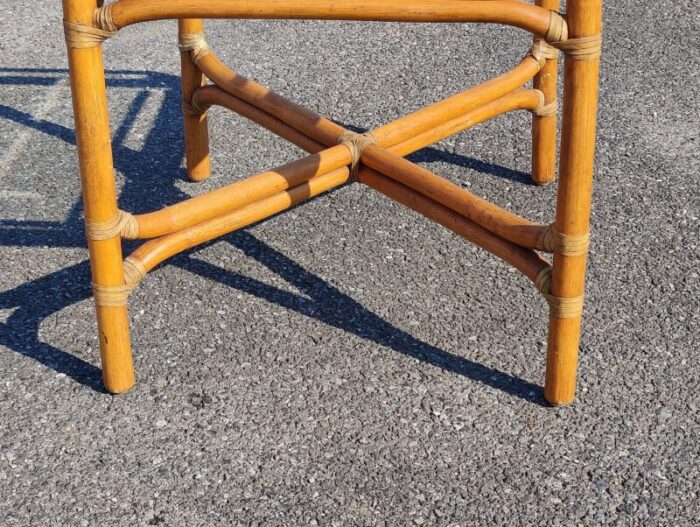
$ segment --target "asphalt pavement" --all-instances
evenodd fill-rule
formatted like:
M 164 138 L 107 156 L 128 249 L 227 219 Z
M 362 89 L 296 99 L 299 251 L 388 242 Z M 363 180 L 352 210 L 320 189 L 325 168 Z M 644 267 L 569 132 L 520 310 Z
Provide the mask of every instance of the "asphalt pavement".
M 567 408 L 548 408 L 542 397 L 546 341 L 546 305 L 529 282 L 507 265 L 432 222 L 360 185 L 348 186 L 169 261 L 147 276 L 128 302 L 138 383 L 130 393 L 116 397 L 103 392 L 83 226 L 73 122 L 59 2 L 2 1 L 0 10 L 0 524 L 8 526 L 421 525 L 696 525 L 700 516 L 699 378 L 700 294 L 700 21 L 694 1 L 607 1 L 590 259 L 576 404 Z M 529 48 L 529 36 L 515 29 L 479 26 L 292 21 L 210 21 L 206 27 L 208 40 L 227 65 L 305 106 L 357 130 L 375 127 L 510 69 Z M 171 21 L 128 27 L 104 45 L 115 164 L 122 208 L 146 212 L 302 156 L 297 148 L 222 108 L 211 110 L 212 177 L 202 184 L 189 183 L 184 176 L 176 24 Z M 479 195 L 544 224 L 553 219 L 556 185 L 543 188 L 530 184 L 530 114 L 517 111 L 436 144 L 410 158 Z

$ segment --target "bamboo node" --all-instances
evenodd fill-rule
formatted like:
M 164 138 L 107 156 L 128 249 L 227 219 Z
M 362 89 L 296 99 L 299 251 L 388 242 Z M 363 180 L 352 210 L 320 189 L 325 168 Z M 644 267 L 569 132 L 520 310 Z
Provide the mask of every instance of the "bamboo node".
M 126 305 L 128 297 L 131 291 L 131 287 L 127 285 L 100 285 L 92 283 L 92 285 L 95 302 L 97 306 L 104 307 L 120 307 Z
M 116 30 L 106 30 L 83 24 L 63 19 L 65 39 L 68 48 L 81 49 L 91 48 L 100 46 L 102 42 L 116 34 Z
M 547 42 L 558 42 L 567 40 L 568 36 L 568 27 L 566 21 L 562 15 L 554 11 L 550 11 L 550 18 L 548 30 L 545 38 Z
M 602 37 L 600 33 L 595 35 L 574 38 L 551 43 L 553 46 L 565 53 L 568 58 L 575 60 L 595 60 L 600 58 L 602 45 Z
M 559 56 L 559 50 L 550 44 L 545 40 L 541 38 L 534 38 L 531 50 L 531 55 L 537 60 L 541 67 L 543 67 L 546 60 L 556 60 Z
M 356 181 L 358 175 L 360 163 L 360 159 L 363 152 L 368 146 L 378 143 L 376 139 L 371 132 L 360 134 L 351 131 L 347 131 L 338 138 L 338 143 L 346 146 L 350 151 L 352 161 L 350 167 L 350 181 Z
M 119 30 L 119 28 L 114 21 L 112 15 L 112 4 L 102 5 L 104 3 L 100 2 L 98 7 L 93 14 L 93 22 L 95 26 L 103 30 L 115 33 Z
M 584 299 L 583 295 L 572 297 L 557 297 L 551 294 L 552 270 L 551 266 L 547 266 L 540 271 L 535 280 L 535 284 L 540 292 L 546 300 L 550 308 L 550 314 L 555 317 L 561 319 L 570 319 L 579 317 L 583 311 Z
M 132 290 L 146 275 L 147 271 L 146 267 L 142 261 L 129 255 L 124 261 L 123 266 L 126 285 Z
M 590 242 L 590 235 L 588 232 L 576 235 L 560 233 L 554 223 L 547 226 L 540 236 L 539 243 L 543 251 L 547 252 L 560 254 L 564 256 L 581 256 L 587 254 Z
M 190 34 L 179 34 L 179 47 L 180 51 L 185 52 L 190 51 L 192 59 L 195 64 L 199 62 L 203 57 L 211 52 L 211 50 L 204 37 L 203 33 L 194 33 Z
M 89 240 L 98 241 L 110 239 L 119 236 L 126 239 L 134 239 L 138 238 L 139 232 L 139 225 L 134 215 L 122 210 L 118 210 L 117 214 L 108 220 L 100 221 L 85 218 L 86 235 Z

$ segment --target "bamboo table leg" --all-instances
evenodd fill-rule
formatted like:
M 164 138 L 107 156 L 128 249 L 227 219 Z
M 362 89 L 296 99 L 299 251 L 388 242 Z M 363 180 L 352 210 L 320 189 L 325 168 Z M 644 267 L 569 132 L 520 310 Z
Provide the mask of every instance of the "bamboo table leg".
M 195 90 L 204 84 L 205 78 L 192 59 L 190 51 L 181 49 L 181 67 L 182 77 L 181 81 L 183 101 L 184 138 L 185 146 L 187 174 L 192 181 L 202 181 L 210 176 L 210 164 L 208 136 L 207 112 L 199 113 L 191 106 L 192 96 Z M 203 33 L 204 23 L 202 19 L 183 19 L 178 21 L 178 27 L 179 35 L 196 34 Z
M 484 2 L 444 2 L 386 11 L 380 0 L 355 0 L 345 3 L 325 1 L 317 5 L 291 3 L 285 9 L 277 2 L 262 0 L 257 4 L 196 0 L 185 2 L 147 2 L 120 0 L 95 10 L 99 0 L 63 0 L 84 202 L 96 302 L 105 386 L 114 393 L 128 390 L 134 382 L 126 308 L 128 291 L 151 269 L 167 257 L 285 209 L 298 202 L 346 182 L 358 163 L 364 164 L 361 180 L 431 217 L 513 264 L 534 282 L 550 303 L 549 330 L 545 398 L 554 405 L 569 404 L 574 396 L 587 253 L 594 150 L 602 0 L 569 0 L 567 22 L 556 11 L 560 0 L 535 0 L 537 5 L 514 1 Z M 224 67 L 204 42 L 202 16 L 239 16 L 367 20 L 476 21 L 506 23 L 532 31 L 538 41 L 521 64 L 503 76 L 444 100 L 363 135 L 351 134 L 336 124 L 290 102 Z M 149 214 L 132 215 L 117 209 L 100 43 L 131 22 L 178 17 L 181 47 L 182 85 L 187 171 L 191 180 L 204 180 L 210 173 L 206 108 L 215 102 L 236 110 L 317 154 Z M 542 185 L 555 179 L 557 53 L 554 47 L 566 52 L 562 144 L 555 226 L 537 225 L 486 202 L 397 156 L 397 151 L 444 137 L 497 114 L 501 105 L 526 97 L 513 107 L 533 110 L 533 179 Z M 121 237 L 132 239 L 153 237 L 122 264 Z M 553 252 L 551 268 L 535 251 Z M 217 87 L 203 88 L 205 74 Z M 532 78 L 535 90 L 519 89 Z
M 101 48 L 97 46 L 84 48 L 69 47 L 68 51 L 82 189 L 86 222 L 106 222 L 117 216 L 117 206 L 103 64 Z M 135 379 L 131 353 L 126 305 L 97 305 L 97 317 L 104 383 L 108 391 L 115 393 L 125 392 L 134 385 Z M 88 240 L 93 283 L 99 287 L 124 286 L 124 277 L 120 236 L 117 234 L 108 239 Z M 92 14 L 96 7 L 96 0 L 63 0 L 64 16 L 67 21 L 91 25 Z
M 561 234 L 573 236 L 588 234 L 589 227 L 595 140 L 599 61 L 599 57 L 579 58 L 567 56 L 565 61 L 563 123 L 556 221 L 556 228 Z M 553 405 L 566 405 L 574 400 L 581 320 L 581 313 L 571 318 L 558 318 L 550 313 L 550 320 L 545 387 L 545 397 Z M 553 296 L 560 298 L 575 298 L 583 295 L 585 278 L 586 254 L 571 256 L 555 252 L 554 257 L 551 291 Z M 598 35 L 601 30 L 601 0 L 569 0 L 567 18 L 570 38 Z
M 555 178 L 556 154 L 556 134 L 557 118 L 556 110 L 550 115 L 533 115 L 532 132 L 532 178 L 535 183 L 542 185 L 552 182 Z M 544 95 L 544 101 L 546 105 L 554 104 L 556 109 L 557 89 L 557 79 L 558 59 L 547 59 L 543 67 L 533 80 L 533 87 L 542 91 Z M 559 0 L 536 0 L 535 4 L 554 11 L 559 10 Z

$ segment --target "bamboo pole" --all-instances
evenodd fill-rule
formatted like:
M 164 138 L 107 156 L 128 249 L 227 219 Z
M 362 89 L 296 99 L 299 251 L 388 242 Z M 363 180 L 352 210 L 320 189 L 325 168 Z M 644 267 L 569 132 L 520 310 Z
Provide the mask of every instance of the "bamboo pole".
M 120 0 L 110 6 L 113 21 L 119 27 L 141 22 L 162 19 L 209 18 L 303 19 L 412 22 L 473 22 L 505 24 L 517 27 L 543 37 L 547 34 L 550 25 L 551 13 L 541 7 L 515 0 L 468 1 L 464 0 L 356 0 L 342 2 L 311 0 L 278 1 L 272 0 L 192 0 L 184 1 L 162 0 Z
M 102 54 L 100 47 L 75 48 L 68 47 L 68 59 L 74 110 L 75 124 L 85 218 L 87 222 L 106 222 L 117 215 L 117 206 Z M 106 389 L 113 393 L 120 393 L 129 390 L 135 383 L 126 306 L 111 307 L 96 305 L 103 378 Z M 121 244 L 119 234 L 104 240 L 88 240 L 93 284 L 100 286 L 120 286 L 124 284 Z M 96 5 L 96 0 L 63 0 L 64 19 L 70 22 L 90 25 Z
M 340 136 L 346 131 L 342 126 L 322 117 L 311 111 L 296 104 L 267 88 L 233 71 L 217 58 L 214 53 L 210 52 L 199 59 L 198 66 L 204 73 L 216 86 L 251 105 L 264 111 L 274 116 L 283 122 L 319 142 L 325 145 L 336 144 Z
M 534 182 L 540 185 L 548 184 L 555 179 L 556 153 L 557 114 L 541 116 L 533 115 L 532 132 L 532 178 Z M 533 88 L 540 90 L 544 96 L 544 103 L 548 105 L 557 102 L 557 84 L 558 60 L 553 58 L 546 60 L 541 70 L 533 79 Z M 557 12 L 559 8 L 559 0 L 536 0 L 537 5 Z
M 542 234 L 546 227 L 523 218 L 476 196 L 428 170 L 379 147 L 372 145 L 365 150 L 362 157 L 363 164 L 403 184 L 462 215 L 484 228 L 515 244 L 529 248 L 539 248 Z
M 256 202 L 271 195 L 303 183 L 313 177 L 327 174 L 350 164 L 351 158 L 348 149 L 341 144 L 318 153 L 217 189 L 180 202 L 155 212 L 135 216 L 139 226 L 139 238 L 149 238 L 170 234 L 214 218 L 228 212 Z
M 582 235 L 588 233 L 589 227 L 596 127 L 599 58 L 575 59 L 567 56 L 565 60 L 563 122 L 556 218 L 555 224 L 558 231 L 566 235 Z M 581 315 L 571 318 L 558 318 L 550 313 L 550 320 L 545 387 L 545 397 L 553 405 L 563 405 L 571 403 L 574 399 L 581 323 Z M 563 298 L 575 298 L 584 294 L 586 255 L 566 256 L 554 252 L 551 292 L 553 296 Z M 567 18 L 569 29 L 569 39 L 596 35 L 601 32 L 602 0 L 569 0 L 567 8 Z
M 526 56 L 516 67 L 496 78 L 470 88 L 462 92 L 435 103 L 378 128 L 372 132 L 382 146 L 391 147 L 411 137 L 491 102 L 519 88 L 533 78 L 539 70 L 539 63 L 531 56 Z
M 494 234 L 452 210 L 398 182 L 382 175 L 373 170 L 362 167 L 359 172 L 359 178 L 361 182 L 427 217 L 468 240 L 480 246 L 513 266 L 534 282 L 541 271 L 549 266 L 537 253 L 514 244 Z
M 168 235 L 148 241 L 139 247 L 129 258 L 142 263 L 147 272 L 157 265 L 168 258 L 183 251 L 262 220 L 289 208 L 301 202 L 347 182 L 350 170 L 344 167 L 320 176 L 314 177 L 299 185 L 209 220 Z
M 188 177 L 194 181 L 202 181 L 210 176 L 210 165 L 208 133 L 207 113 L 196 115 L 189 109 L 194 92 L 205 83 L 205 78 L 192 59 L 190 51 L 181 50 L 181 81 L 183 101 L 183 115 L 186 168 Z M 188 34 L 203 34 L 204 22 L 200 19 L 184 19 L 178 21 L 178 29 L 179 35 Z
M 534 90 L 519 89 L 446 122 L 442 123 L 427 131 L 423 132 L 387 149 L 395 154 L 404 157 L 453 135 L 494 117 L 514 110 L 521 109 L 533 110 L 540 102 L 539 94 Z
M 532 79 L 539 70 L 539 62 L 529 55 L 523 59 L 519 65 L 498 77 L 468 89 L 371 131 L 381 146 L 391 147 L 443 123 L 447 122 L 517 89 Z M 198 62 L 198 66 L 210 80 L 223 90 L 272 115 L 306 135 L 325 145 L 335 144 L 345 129 L 337 124 L 293 103 L 280 95 L 238 74 L 226 66 L 212 53 L 207 53 Z
M 252 203 L 285 189 L 295 186 L 312 177 L 333 171 L 351 162 L 348 148 L 338 145 L 311 156 L 197 196 L 154 212 L 135 216 L 139 229 L 139 238 L 152 238 L 172 233 Z M 396 146 L 404 156 L 425 146 L 427 141 L 438 140 L 444 136 L 473 125 L 489 117 L 518 106 L 532 107 L 540 101 L 532 90 L 520 90 L 445 124 L 444 128 L 437 128 L 434 133 L 417 136 L 417 141 Z M 197 99 L 202 104 L 219 103 L 225 104 L 271 129 L 281 131 L 284 137 L 291 135 L 302 142 L 308 140 L 308 148 L 320 148 L 317 143 L 271 116 L 216 88 L 208 86 L 197 91 Z M 534 228 L 530 237 L 521 239 L 521 235 L 513 234 L 517 239 L 527 243 L 537 243 L 539 234 L 545 227 L 527 222 L 528 229 Z M 477 208 L 486 203 L 495 211 L 503 210 L 469 194 L 469 206 Z M 454 200 L 460 200 L 467 191 L 455 186 L 457 190 Z M 501 231 L 509 231 L 511 223 L 501 226 Z M 494 214 L 496 223 L 502 220 L 500 214 Z M 432 180 L 446 181 L 434 174 Z M 448 193 L 453 192 L 455 188 L 450 188 Z M 537 244 L 531 248 L 539 248 Z
M 403 157 L 458 133 L 468 129 L 489 119 L 511 111 L 521 109 L 534 110 L 541 101 L 536 90 L 519 89 L 491 102 L 415 136 L 388 149 L 394 153 Z M 195 98 L 200 106 L 216 105 L 225 107 L 262 126 L 306 151 L 310 153 L 317 153 L 326 147 L 268 113 L 222 90 L 218 86 L 209 85 L 196 90 Z
M 260 125 L 304 150 L 311 153 L 317 153 L 329 146 L 322 144 L 283 122 L 274 116 L 236 97 L 214 85 L 210 85 L 200 88 L 195 92 L 194 99 L 199 106 L 207 106 L 216 105 L 225 107 Z

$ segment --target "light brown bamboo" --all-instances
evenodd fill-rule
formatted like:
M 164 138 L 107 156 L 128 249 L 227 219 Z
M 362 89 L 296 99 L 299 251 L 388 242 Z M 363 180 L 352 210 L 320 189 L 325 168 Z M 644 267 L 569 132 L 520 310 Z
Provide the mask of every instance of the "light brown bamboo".
M 208 85 L 197 90 L 194 97 L 198 104 L 205 106 L 216 105 L 225 107 L 260 125 L 304 150 L 311 153 L 316 153 L 326 148 L 326 146 L 309 137 L 296 129 L 288 125 L 274 116 L 236 97 L 214 85 Z
M 530 221 L 478 197 L 422 167 L 379 147 L 372 145 L 365 150 L 362 156 L 363 164 L 403 184 L 462 215 L 481 226 L 515 244 L 529 248 L 538 248 L 543 231 L 546 227 Z
M 494 234 L 452 210 L 398 182 L 382 175 L 373 170 L 362 167 L 359 172 L 359 178 L 361 182 L 427 217 L 468 240 L 476 244 L 512 265 L 534 282 L 537 276 L 548 264 L 537 253 L 514 244 Z
M 395 154 L 403 157 L 494 117 L 518 109 L 525 109 L 532 110 L 539 104 L 540 100 L 538 93 L 534 90 L 518 89 L 499 98 L 451 120 L 440 124 L 428 130 L 387 149 Z
M 344 167 L 326 174 L 312 178 L 301 184 L 215 218 L 203 222 L 175 233 L 151 240 L 143 244 L 130 257 L 139 261 L 149 270 L 168 258 L 185 250 L 196 246 L 267 218 L 301 202 L 347 182 L 349 175 L 348 167 Z
M 322 117 L 311 111 L 296 104 L 267 88 L 233 71 L 217 58 L 212 52 L 205 55 L 198 61 L 198 65 L 207 77 L 220 88 L 234 96 L 274 116 L 290 126 L 298 130 L 322 144 L 329 145 L 337 143 L 339 137 L 346 131 L 342 126 Z
M 532 180 L 542 186 L 555 180 L 557 115 L 543 116 L 533 115 L 532 132 Z M 558 59 L 550 59 L 545 61 L 543 68 L 533 79 L 533 88 L 540 90 L 544 95 L 544 104 L 549 104 L 557 100 L 557 83 Z M 537 5 L 557 12 L 559 8 L 559 0 L 536 0 Z
M 595 142 L 599 59 L 575 60 L 567 58 L 565 62 L 563 120 L 556 218 L 555 223 L 559 232 L 570 235 L 580 235 L 588 232 L 589 226 Z M 550 313 L 550 321 L 545 388 L 545 398 L 554 405 L 563 405 L 571 403 L 575 397 L 576 375 L 581 323 L 581 317 L 560 319 Z M 552 294 L 557 297 L 576 297 L 584 293 L 586 255 L 576 256 L 564 256 L 555 252 L 553 261 Z M 597 35 L 601 30 L 601 0 L 569 0 L 567 7 L 567 18 L 570 38 Z
M 68 59 L 74 110 L 77 144 L 80 166 L 83 201 L 86 220 L 105 222 L 117 215 L 117 206 L 102 54 L 100 46 L 90 48 L 68 48 Z M 135 384 L 135 378 L 130 346 L 129 327 L 126 306 L 116 307 L 96 306 L 103 378 L 106 389 L 113 393 L 125 392 Z M 93 283 L 103 286 L 118 286 L 124 284 L 120 236 L 108 239 L 88 242 Z M 62 0 L 64 17 L 67 21 L 90 25 L 96 0 Z
M 328 0 L 192 0 L 184 1 L 162 0 L 120 0 L 112 5 L 112 17 L 117 26 L 122 27 L 139 22 L 162 19 L 199 18 L 314 19 L 336 20 L 416 22 L 475 22 L 504 24 L 519 27 L 534 34 L 545 37 L 549 28 L 551 13 L 547 10 L 524 2 L 509 0 L 474 1 L 460 0 L 357 0 L 340 2 Z
M 169 234 L 254 202 L 287 188 L 297 185 L 309 178 L 337 169 L 351 162 L 347 148 L 339 145 L 318 154 L 251 177 L 153 212 L 136 216 L 140 238 L 151 238 Z M 538 99 L 532 90 L 520 90 L 447 123 L 443 129 L 437 128 L 435 134 L 423 134 L 418 141 L 402 147 L 403 156 L 424 147 L 426 141 L 438 140 L 448 135 L 508 109 L 522 105 L 530 107 L 537 104 Z M 317 143 L 266 113 L 212 86 L 198 89 L 196 97 L 199 103 L 207 105 L 213 103 L 226 105 L 286 137 L 298 141 L 299 146 L 318 149 Z M 539 226 L 539 231 L 543 230 L 544 226 Z M 459 188 L 460 193 L 467 192 Z M 536 233 L 531 238 L 536 240 Z
M 532 79 L 539 70 L 539 64 L 533 57 L 529 56 L 523 59 L 519 65 L 498 77 L 468 89 L 371 131 L 380 144 L 385 147 L 391 147 L 443 123 L 450 121 L 517 89 Z M 337 124 L 293 103 L 280 95 L 234 72 L 219 60 L 214 53 L 209 53 L 199 60 L 198 65 L 205 75 L 220 88 L 276 117 L 308 136 L 325 145 L 335 144 L 345 129 Z
M 207 114 L 193 115 L 184 109 L 184 105 L 190 102 L 195 91 L 204 84 L 205 80 L 204 76 L 193 61 L 189 51 L 184 50 L 180 52 L 181 58 L 181 81 L 183 101 L 183 115 L 186 168 L 189 179 L 196 181 L 202 181 L 210 176 L 210 163 L 208 133 Z M 202 19 L 184 19 L 178 21 L 178 28 L 179 34 L 194 34 L 203 33 L 204 24 Z
M 258 201 L 271 195 L 303 183 L 313 177 L 327 174 L 349 164 L 351 159 L 348 149 L 341 144 L 318 153 L 287 164 L 272 170 L 266 171 L 167 207 L 159 211 L 135 216 L 139 226 L 139 238 L 149 238 L 169 234 L 214 218 L 228 212 Z
M 446 122 L 497 99 L 519 88 L 533 78 L 539 70 L 539 64 L 533 57 L 527 56 L 516 67 L 494 79 L 490 80 L 414 112 L 371 131 L 383 147 L 390 147 L 442 123 Z

